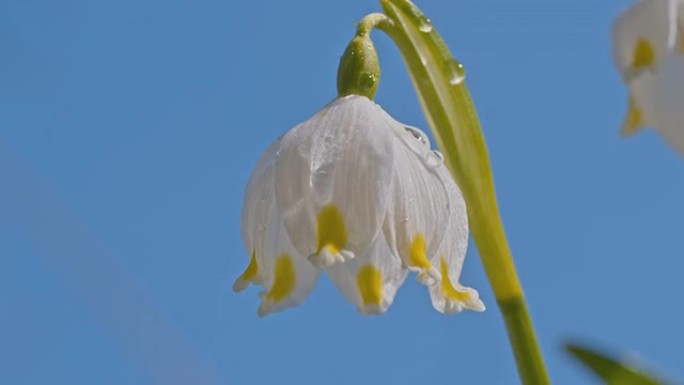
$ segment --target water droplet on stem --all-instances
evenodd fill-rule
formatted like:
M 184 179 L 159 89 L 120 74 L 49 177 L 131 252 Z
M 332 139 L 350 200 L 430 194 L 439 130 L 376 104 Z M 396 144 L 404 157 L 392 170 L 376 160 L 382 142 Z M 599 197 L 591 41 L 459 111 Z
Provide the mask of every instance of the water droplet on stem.
M 450 84 L 455 85 L 460 84 L 465 78 L 466 73 L 465 68 L 462 63 L 454 59 L 452 59 L 447 62 L 447 70 L 449 73 L 449 80 Z
M 428 33 L 432 31 L 433 27 L 430 19 L 422 15 L 419 19 L 419 29 L 421 32 Z
M 374 75 L 370 73 L 362 73 L 360 76 L 359 81 L 359 85 L 361 89 L 365 91 L 368 90 L 372 89 L 376 82 L 376 79 Z

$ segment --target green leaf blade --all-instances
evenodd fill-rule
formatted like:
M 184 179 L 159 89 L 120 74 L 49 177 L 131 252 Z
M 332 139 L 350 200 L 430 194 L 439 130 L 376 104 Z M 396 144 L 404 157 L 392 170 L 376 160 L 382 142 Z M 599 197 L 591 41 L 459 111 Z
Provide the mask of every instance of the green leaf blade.
M 651 375 L 643 373 L 643 371 L 624 361 L 618 360 L 598 352 L 593 349 L 570 343 L 565 345 L 565 350 L 591 370 L 596 375 L 609 385 L 664 385 L 666 382 Z

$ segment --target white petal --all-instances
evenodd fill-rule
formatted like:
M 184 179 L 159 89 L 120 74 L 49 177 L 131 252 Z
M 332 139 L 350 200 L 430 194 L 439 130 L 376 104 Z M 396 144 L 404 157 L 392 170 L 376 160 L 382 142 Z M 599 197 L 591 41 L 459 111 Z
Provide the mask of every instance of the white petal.
M 246 189 L 241 221 L 242 238 L 250 258 L 249 266 L 242 275 L 238 278 L 233 286 L 233 291 L 242 291 L 252 282 L 260 282 L 257 256 L 261 259 L 261 252 L 257 253 L 257 240 L 263 239 L 267 226 L 272 219 L 272 215 L 275 205 L 274 182 L 275 178 L 274 163 L 277 158 L 277 153 L 280 146 L 280 138 L 271 144 L 260 158 L 250 178 Z
M 632 79 L 629 84 L 629 98 L 627 115 L 621 132 L 623 135 L 628 136 L 646 127 L 655 127 L 659 125 L 659 117 L 656 105 L 657 83 L 656 73 L 645 71 Z
M 312 118 L 294 128 L 283 137 L 280 156 L 276 168 L 276 194 L 278 207 L 282 210 L 285 225 L 294 245 L 301 254 L 310 256 L 312 261 L 319 266 L 328 266 L 334 263 L 346 261 L 366 251 L 379 231 L 384 218 L 391 184 L 393 158 L 388 115 L 367 98 L 359 96 L 348 96 L 335 100 Z
M 246 188 L 243 208 L 242 213 L 242 238 L 248 251 L 253 250 L 253 239 L 259 228 L 263 231 L 267 223 L 270 219 L 270 207 L 265 207 L 264 203 L 271 204 L 268 201 L 275 198 L 274 191 L 274 164 L 276 160 L 281 138 L 278 138 L 275 142 L 271 144 L 261 156 L 254 170 L 251 175 Z
M 242 291 L 251 283 L 263 286 L 265 290 L 260 294 L 262 302 L 259 308 L 260 316 L 298 305 L 306 298 L 315 285 L 320 272 L 296 251 L 289 239 L 280 214 L 276 206 L 274 189 L 275 173 L 274 163 L 277 159 L 280 139 L 268 148 L 259 161 L 248 183 L 242 217 L 243 239 L 251 255 L 250 262 L 245 272 L 234 282 L 233 291 Z
M 684 56 L 672 54 L 663 66 L 662 70 L 656 75 L 652 85 L 653 91 L 653 102 L 657 116 L 657 120 L 653 125 L 663 136 L 668 143 L 676 150 L 680 153 L 684 155 Z
M 460 285 L 459 280 L 468 244 L 468 224 L 466 206 L 461 192 L 446 167 L 442 166 L 439 170 L 439 174 L 447 188 L 450 205 L 450 212 L 449 223 L 442 242 L 432 260 L 433 265 L 438 266 L 442 277 L 441 282 L 429 288 L 432 303 L 434 308 L 443 313 L 455 313 L 467 308 L 476 311 L 484 311 L 485 307 L 479 298 L 479 294 L 476 290 Z
M 643 67 L 647 67 L 653 70 L 658 69 L 674 46 L 676 40 L 677 30 L 676 22 L 677 18 L 677 0 L 643 0 L 636 3 L 617 18 L 613 30 L 613 57 L 616 66 L 627 80 L 631 79 Z
M 358 310 L 364 314 L 381 314 L 387 311 L 393 301 L 398 288 L 402 285 L 407 275 L 407 270 L 402 267 L 401 260 L 393 254 L 381 233 L 366 253 L 346 263 L 334 265 L 327 269 L 332 281 L 343 294 L 347 300 L 356 305 Z
M 301 304 L 309 294 L 317 282 L 320 271 L 305 258 L 297 252 L 290 241 L 278 210 L 273 209 L 271 220 L 262 239 L 257 241 L 257 257 L 264 290 L 260 295 L 262 299 L 258 313 L 262 316 Z
M 393 251 L 400 256 L 405 265 L 410 269 L 419 272 L 418 280 L 425 284 L 433 284 L 441 279 L 439 272 L 429 261 L 442 240 L 449 215 L 449 205 L 445 186 L 437 174 L 439 157 L 431 151 L 425 136 L 416 129 L 399 126 L 395 131 L 395 166 L 393 192 L 383 231 Z
M 462 193 L 446 166 L 442 166 L 438 168 L 438 174 L 446 189 L 449 202 L 449 222 L 446 232 L 436 254 L 449 254 L 453 255 L 452 261 L 459 266 L 461 265 L 465 256 L 467 250 L 469 229 L 468 224 L 468 217 L 466 204 Z M 458 273 L 460 273 L 460 266 L 458 268 Z

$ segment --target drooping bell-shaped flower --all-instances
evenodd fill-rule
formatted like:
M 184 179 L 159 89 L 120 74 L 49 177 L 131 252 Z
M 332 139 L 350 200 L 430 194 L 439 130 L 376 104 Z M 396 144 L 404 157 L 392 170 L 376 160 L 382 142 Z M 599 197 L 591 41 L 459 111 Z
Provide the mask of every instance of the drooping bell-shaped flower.
M 325 270 L 342 293 L 364 313 L 382 313 L 388 309 L 409 271 L 417 272 L 419 281 L 429 286 L 434 307 L 441 312 L 456 312 L 466 308 L 481 311 L 484 307 L 476 291 L 460 285 L 458 281 L 467 245 L 468 230 L 465 203 L 457 186 L 442 161 L 441 155 L 431 149 L 426 135 L 418 129 L 397 122 L 365 96 L 349 95 L 338 98 L 309 120 L 298 125 L 272 144 L 260 160 L 248 184 L 242 218 L 243 238 L 251 259 L 248 267 L 235 283 L 234 289 L 240 291 L 252 283 L 264 286 L 259 314 L 265 314 L 300 304 L 314 287 L 320 271 Z
M 439 312 L 452 313 L 467 309 L 484 311 L 477 291 L 460 285 L 459 278 L 467 247 L 468 227 L 465 203 L 460 191 L 443 162 L 442 155 L 431 149 L 427 136 L 421 131 L 396 121 L 371 100 L 379 74 L 372 44 L 366 36 L 356 36 L 341 61 L 339 76 L 340 95 L 311 118 L 293 128 L 269 147 L 259 161 L 247 187 L 242 219 L 243 240 L 251 258 L 247 268 L 234 284 L 234 290 L 241 291 L 251 283 L 263 286 L 259 314 L 263 315 L 300 304 L 312 290 L 321 271 L 326 271 L 341 293 L 364 314 L 380 314 L 387 310 L 410 271 L 416 272 L 418 281 L 428 286 L 433 305 Z
M 684 155 L 684 0 L 641 0 L 623 13 L 616 21 L 613 34 L 614 61 L 629 89 L 629 104 L 628 111 L 622 131 L 624 135 L 630 135 L 645 127 L 651 127 L 657 130 L 675 149 Z

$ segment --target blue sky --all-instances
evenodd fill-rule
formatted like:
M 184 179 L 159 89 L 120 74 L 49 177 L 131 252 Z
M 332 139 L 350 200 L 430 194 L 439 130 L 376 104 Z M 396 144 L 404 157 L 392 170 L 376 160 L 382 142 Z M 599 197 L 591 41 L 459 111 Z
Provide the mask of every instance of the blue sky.
M 410 278 L 389 312 L 382 317 L 362 317 L 324 278 L 303 306 L 259 320 L 257 289 L 234 295 L 229 287 L 249 261 L 240 239 L 239 219 L 244 188 L 258 157 L 272 140 L 334 99 L 337 61 L 361 16 L 380 9 L 376 0 L 315 1 L 137 0 L 101 1 L 3 0 L 0 7 L 0 382 L 8 384 L 391 384 L 510 384 L 518 382 L 502 323 L 474 246 L 469 249 L 462 282 L 479 290 L 489 310 L 446 317 L 432 310 L 426 290 Z M 678 299 L 684 291 L 682 237 L 684 162 L 651 130 L 625 141 L 618 134 L 628 97 L 610 60 L 610 29 L 615 16 L 629 1 L 447 0 L 417 1 L 468 71 L 467 80 L 481 118 L 490 151 L 502 215 L 552 378 L 559 384 L 590 383 L 591 378 L 559 349 L 563 340 L 576 338 L 628 353 L 673 378 L 684 379 L 684 312 Z M 376 99 L 395 118 L 418 127 L 427 127 L 398 51 L 383 34 L 374 33 L 384 75 Z

